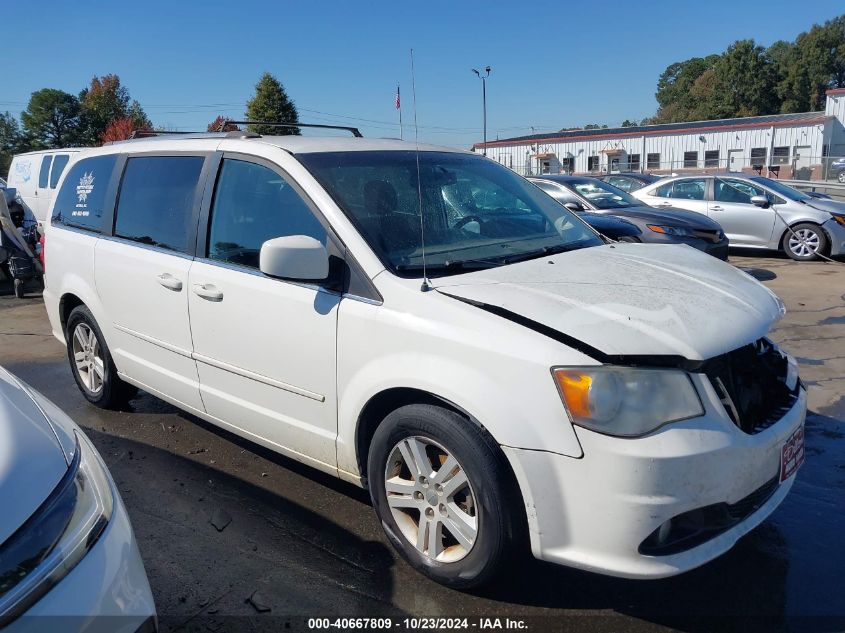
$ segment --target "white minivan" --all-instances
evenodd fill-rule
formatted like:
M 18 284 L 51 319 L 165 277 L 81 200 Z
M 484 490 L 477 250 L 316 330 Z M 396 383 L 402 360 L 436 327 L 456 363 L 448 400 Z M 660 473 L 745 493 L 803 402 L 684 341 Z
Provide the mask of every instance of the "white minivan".
M 15 155 L 12 160 L 10 167 L 7 186 L 16 190 L 18 196 L 40 225 L 44 223 L 55 191 L 61 176 L 71 157 L 81 150 L 78 148 L 66 148 L 68 149 L 46 150 L 36 151 Z
M 744 272 L 686 246 L 610 243 L 528 181 L 489 159 L 467 152 L 384 139 L 266 136 L 234 132 L 134 140 L 75 155 L 62 180 L 47 229 L 45 301 L 54 335 L 66 345 L 71 368 L 84 397 L 100 407 L 118 407 L 141 388 L 211 423 L 367 489 L 389 540 L 412 565 L 441 583 L 464 588 L 486 582 L 524 543 L 539 559 L 623 577 L 654 578 L 683 573 L 725 552 L 784 501 L 802 461 L 806 394 L 793 360 L 766 337 L 785 309 L 775 295 Z

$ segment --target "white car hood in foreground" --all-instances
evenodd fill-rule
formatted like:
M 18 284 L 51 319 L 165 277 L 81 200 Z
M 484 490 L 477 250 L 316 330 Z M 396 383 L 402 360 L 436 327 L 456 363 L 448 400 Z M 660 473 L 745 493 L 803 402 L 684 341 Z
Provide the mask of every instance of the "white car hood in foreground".
M 609 355 L 660 355 L 681 356 L 689 360 L 704 360 L 733 350 L 766 335 L 772 324 L 783 315 L 782 303 L 774 294 L 750 276 L 728 264 L 686 246 L 668 245 L 618 244 L 611 246 L 593 247 L 486 270 L 435 279 L 433 285 L 441 293 L 504 310 L 552 329 Z
M 0 544 L 6 541 L 36 510 L 47 498 L 67 471 L 68 467 L 63 450 L 51 426 L 29 395 L 8 373 L 0 368 L 0 510 Z

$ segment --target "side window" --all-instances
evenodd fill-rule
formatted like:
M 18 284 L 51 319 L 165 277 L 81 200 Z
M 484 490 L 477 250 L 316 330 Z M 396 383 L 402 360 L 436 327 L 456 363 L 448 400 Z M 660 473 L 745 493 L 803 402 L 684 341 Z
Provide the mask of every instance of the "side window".
M 315 238 L 325 245 L 327 240 L 327 232 L 295 189 L 278 173 L 259 164 L 233 159 L 224 159 L 216 187 L 211 212 L 208 243 L 208 257 L 213 260 L 224 261 L 258 269 L 260 249 L 263 243 L 272 238 L 294 235 L 306 235 Z
M 48 188 L 50 167 L 53 159 L 53 155 L 43 155 L 40 169 L 38 185 L 39 188 Z
M 723 202 L 743 204 L 751 204 L 751 197 L 759 195 L 765 196 L 766 192 L 762 189 L 755 186 L 745 181 L 729 179 L 716 179 L 715 184 L 714 198 L 716 201 Z
M 189 249 L 188 240 L 191 230 L 190 224 L 204 158 L 200 156 L 151 156 L 128 158 L 122 180 L 116 212 L 114 232 L 116 236 L 165 249 L 187 253 Z
M 562 204 L 573 202 L 580 203 L 574 195 L 557 186 L 552 185 L 545 183 L 536 183 L 541 189 L 547 193 L 557 201 Z
M 611 177 L 607 179 L 608 183 L 626 192 L 630 190 L 631 182 L 628 178 L 618 177 Z
M 671 196 L 670 197 L 676 199 L 705 200 L 706 179 L 688 179 L 683 180 L 675 181 Z
M 69 155 L 65 154 L 59 154 L 54 157 L 53 162 L 49 185 L 51 189 L 55 189 L 61 175 L 69 161 Z
M 658 187 L 654 190 L 652 195 L 658 197 L 667 198 L 671 197 L 674 181 L 670 181 Z
M 105 155 L 80 160 L 72 167 L 60 188 L 54 203 L 51 224 L 62 224 L 91 230 L 99 232 L 103 230 L 102 224 L 105 207 L 107 190 L 117 159 L 117 155 Z

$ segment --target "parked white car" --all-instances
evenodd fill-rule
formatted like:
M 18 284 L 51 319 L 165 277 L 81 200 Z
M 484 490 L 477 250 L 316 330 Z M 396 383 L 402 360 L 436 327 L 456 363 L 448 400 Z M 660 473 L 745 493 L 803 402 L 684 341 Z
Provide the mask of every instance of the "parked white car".
M 800 261 L 816 260 L 819 255 L 845 255 L 845 203 L 811 196 L 785 184 L 765 177 L 734 173 L 725 174 L 675 177 L 661 180 L 632 192 L 633 196 L 655 207 L 678 207 L 707 215 L 721 225 L 733 246 L 778 250 L 782 250 L 791 258 Z
M 36 151 L 15 155 L 10 165 L 7 187 L 16 188 L 18 196 L 40 225 L 44 223 L 55 191 L 60 178 L 71 157 L 82 150 L 78 148 L 67 148 L 63 149 Z
M 257 136 L 238 132 L 131 141 L 89 151 L 73 160 L 62 181 L 47 232 L 45 301 L 54 335 L 67 346 L 72 371 L 85 398 L 99 406 L 116 406 L 139 387 L 201 418 L 288 456 L 368 489 L 388 539 L 413 566 L 442 583 L 463 588 L 485 582 L 524 539 L 540 559 L 619 576 L 645 578 L 669 576 L 697 567 L 726 551 L 781 504 L 802 460 L 806 397 L 793 361 L 765 337 L 785 309 L 776 296 L 744 272 L 683 245 L 606 244 L 575 215 L 515 173 L 477 154 L 392 140 Z
M 150 589 L 125 508 L 102 459 L 78 426 L 51 402 L 0 367 L 0 509 L 0 629 L 7 633 L 30 631 L 111 631 L 152 633 L 156 628 L 155 609 Z

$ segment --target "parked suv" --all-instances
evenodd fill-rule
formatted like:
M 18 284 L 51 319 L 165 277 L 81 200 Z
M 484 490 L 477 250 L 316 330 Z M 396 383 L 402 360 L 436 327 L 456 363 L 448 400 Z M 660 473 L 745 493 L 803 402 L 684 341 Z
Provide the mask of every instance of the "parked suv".
M 819 255 L 845 255 L 845 203 L 812 196 L 775 180 L 760 176 L 747 176 L 736 172 L 717 175 L 678 177 L 663 180 L 633 192 L 633 196 L 655 207 L 680 207 L 706 215 L 721 224 L 732 246 L 782 250 L 791 258 L 800 261 L 816 260 Z
M 445 585 L 466 587 L 483 583 L 526 541 L 537 558 L 613 575 L 637 578 L 672 576 L 716 558 L 767 517 L 787 495 L 802 459 L 806 395 L 793 361 L 765 336 L 785 310 L 775 295 L 744 272 L 692 249 L 671 245 L 605 244 L 578 217 L 511 170 L 473 153 L 397 141 L 356 138 L 263 137 L 237 132 L 128 141 L 75 156 L 61 183 L 46 236 L 46 305 L 54 335 L 66 345 L 71 369 L 82 394 L 96 406 L 117 407 L 140 388 L 254 442 L 368 489 L 388 539 L 414 567 Z M 470 196 L 446 195 L 467 184 Z

